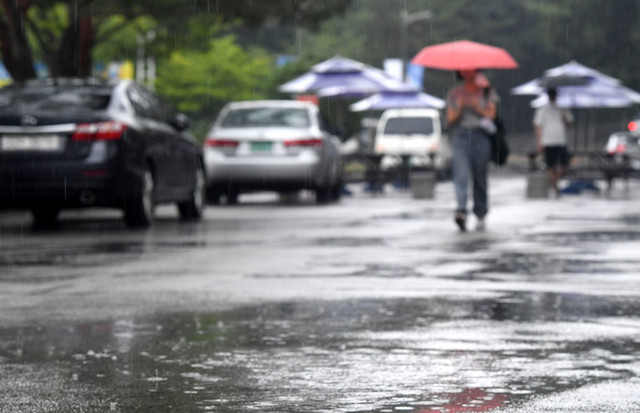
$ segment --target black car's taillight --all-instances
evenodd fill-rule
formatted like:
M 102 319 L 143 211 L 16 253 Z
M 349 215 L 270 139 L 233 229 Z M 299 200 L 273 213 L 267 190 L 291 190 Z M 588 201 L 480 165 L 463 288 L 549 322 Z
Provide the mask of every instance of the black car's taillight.
M 106 122 L 78 124 L 75 131 L 72 135 L 72 139 L 78 141 L 89 141 L 112 140 L 116 140 L 121 139 L 127 127 L 125 124 L 113 121 L 108 121 Z

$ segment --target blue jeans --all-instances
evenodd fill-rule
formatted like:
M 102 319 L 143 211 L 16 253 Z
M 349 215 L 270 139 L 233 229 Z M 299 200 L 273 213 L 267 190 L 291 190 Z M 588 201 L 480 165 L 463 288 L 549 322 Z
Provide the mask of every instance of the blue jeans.
M 457 212 L 467 212 L 468 185 L 472 181 L 473 195 L 473 212 L 479 219 L 484 218 L 488 211 L 488 172 L 491 153 L 491 144 L 489 138 L 479 129 L 468 129 L 460 128 L 455 131 L 453 146 L 453 178 L 457 203 Z

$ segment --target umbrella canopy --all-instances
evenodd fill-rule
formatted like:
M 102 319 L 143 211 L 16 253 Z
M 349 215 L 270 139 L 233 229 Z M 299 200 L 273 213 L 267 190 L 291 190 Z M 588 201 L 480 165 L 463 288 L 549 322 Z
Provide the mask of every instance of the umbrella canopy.
M 626 107 L 640 102 L 640 93 L 623 86 L 619 80 L 574 61 L 546 70 L 541 78 L 534 79 L 511 89 L 513 95 L 540 95 L 530 103 L 532 107 L 540 107 L 548 102 L 548 97 L 545 92 L 547 88 L 557 88 L 557 103 L 559 107 L 576 108 L 607 108 Z
M 615 108 L 626 107 L 640 103 L 640 93 L 620 85 L 614 85 L 606 83 L 598 83 L 596 80 L 589 84 L 584 86 L 571 86 L 559 87 L 556 102 L 559 107 L 574 108 Z M 542 106 L 548 103 L 548 96 L 543 93 L 531 102 L 531 106 L 535 108 Z
M 406 92 L 381 92 L 350 105 L 350 110 L 355 112 L 371 110 L 383 110 L 395 108 L 432 108 L 441 109 L 446 106 L 445 101 L 429 94 L 418 92 L 404 91 Z
M 414 85 L 406 83 L 401 83 L 392 79 L 393 82 L 385 82 L 385 87 L 381 90 L 376 88 L 374 89 L 366 85 L 358 84 L 354 84 L 324 88 L 317 91 L 317 94 L 321 97 L 359 97 L 383 92 L 410 93 L 420 92 L 420 88 Z M 372 70 L 381 72 L 386 77 L 388 76 L 380 70 L 375 68 L 371 68 Z
M 546 70 L 544 75 L 547 77 L 562 76 L 573 76 L 577 77 L 580 76 L 593 78 L 596 80 L 607 83 L 617 84 L 621 82 L 617 79 L 604 74 L 596 70 L 581 64 L 574 60 L 566 64 Z
M 562 75 L 558 76 L 551 76 L 540 79 L 539 84 L 542 88 L 549 89 L 554 89 L 559 87 L 572 86 L 582 86 L 586 85 L 590 83 L 592 79 L 591 77 L 583 76 L 577 76 Z
M 594 82 L 601 84 L 620 85 L 620 81 L 617 79 L 604 74 L 596 70 L 583 65 L 575 61 L 546 70 L 542 77 L 534 79 L 511 89 L 511 93 L 515 95 L 537 95 L 545 92 L 546 88 L 559 88 L 565 86 L 585 85 Z
M 402 83 L 388 76 L 384 71 L 341 56 L 337 56 L 313 66 L 311 71 L 296 78 L 280 86 L 278 90 L 282 92 L 299 94 L 304 93 L 316 92 L 333 88 L 334 94 L 328 93 L 322 96 L 362 96 L 385 90 L 391 90 L 403 87 Z
M 317 64 L 312 67 L 312 72 L 317 73 L 340 73 L 359 72 L 365 69 L 366 65 L 362 63 L 355 60 L 346 58 L 339 55 L 337 55 L 327 60 Z
M 517 63 L 507 51 L 501 48 L 471 41 L 465 40 L 451 42 L 425 47 L 412 59 L 411 63 L 424 66 L 430 68 L 446 70 L 500 69 L 513 69 L 518 67 Z

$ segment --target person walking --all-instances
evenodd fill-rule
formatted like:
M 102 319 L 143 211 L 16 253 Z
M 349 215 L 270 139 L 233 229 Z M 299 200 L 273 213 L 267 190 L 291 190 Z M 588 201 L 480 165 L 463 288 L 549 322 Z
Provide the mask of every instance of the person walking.
M 551 185 L 556 194 L 559 194 L 558 182 L 563 177 L 567 170 L 569 162 L 569 157 L 567 149 L 567 127 L 573 124 L 574 120 L 573 116 L 570 110 L 558 107 L 556 103 L 557 93 L 556 89 L 550 89 L 547 91 L 548 99 L 548 103 L 535 111 L 533 121 L 535 135 L 539 152 L 543 153 Z
M 488 212 L 488 172 L 491 155 L 491 143 L 489 138 L 482 128 L 483 119 L 487 118 L 491 120 L 495 119 L 497 111 L 496 105 L 499 99 L 494 89 L 490 88 L 486 77 L 476 70 L 465 70 L 457 72 L 458 78 L 462 79 L 463 83 L 449 92 L 447 96 L 447 121 L 452 131 L 453 141 L 453 179 L 457 205 L 454 217 L 455 222 L 461 231 L 466 231 L 467 219 L 467 209 L 469 184 L 472 183 L 473 203 L 472 210 L 477 219 L 476 230 L 483 230 L 485 226 L 485 217 Z

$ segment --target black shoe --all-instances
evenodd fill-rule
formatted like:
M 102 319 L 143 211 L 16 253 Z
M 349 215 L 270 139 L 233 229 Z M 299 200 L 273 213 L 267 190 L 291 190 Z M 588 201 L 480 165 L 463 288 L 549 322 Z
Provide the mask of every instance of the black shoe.
M 466 214 L 461 212 L 456 213 L 456 214 L 454 219 L 456 224 L 457 224 L 461 231 L 466 231 Z

